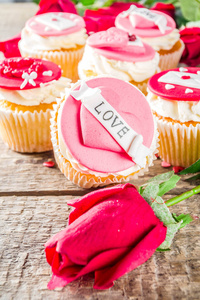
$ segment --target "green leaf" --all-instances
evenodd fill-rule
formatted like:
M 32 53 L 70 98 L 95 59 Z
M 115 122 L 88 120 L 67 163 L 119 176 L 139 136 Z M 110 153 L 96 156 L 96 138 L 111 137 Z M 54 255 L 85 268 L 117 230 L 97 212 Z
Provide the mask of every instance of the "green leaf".
M 200 19 L 200 1 L 198 0 L 180 0 L 180 4 L 183 15 L 187 20 L 191 21 L 195 21 Z
M 189 178 L 185 179 L 185 181 L 191 182 L 192 181 L 196 181 L 200 179 L 200 174 L 198 174 Z
M 164 200 L 160 197 L 156 197 L 154 203 L 153 201 L 151 206 L 155 214 L 164 224 L 166 226 L 170 224 L 175 224 L 177 223 L 171 214 L 168 208 L 165 204 Z
M 159 185 L 156 183 L 151 183 L 147 185 L 145 189 L 144 189 L 142 193 L 142 197 L 146 200 L 149 205 L 153 204 L 152 203 L 152 199 L 155 199 L 157 196 L 159 189 Z
M 176 183 L 180 180 L 180 177 L 177 175 L 173 175 L 169 180 L 160 184 L 159 189 L 158 196 L 162 196 L 168 192 L 172 189 L 176 187 Z
M 180 229 L 184 227 L 188 224 L 192 222 L 193 220 L 192 216 L 189 214 L 182 214 L 178 216 L 174 213 L 172 214 L 173 218 L 177 221 L 175 222 L 179 222 L 182 221 L 180 228 Z
M 183 221 L 182 219 L 178 220 L 178 221 L 173 217 L 168 208 L 165 204 L 164 200 L 160 197 L 156 197 L 154 202 L 153 202 L 151 206 L 155 214 L 163 223 L 167 228 L 167 232 L 165 240 L 159 247 L 159 249 L 164 250 L 169 249 L 170 247 L 175 234 L 180 228 Z
M 148 180 L 147 183 L 152 182 L 160 184 L 167 181 L 168 180 L 174 175 L 174 171 L 170 171 L 165 173 L 164 173 L 156 176 Z
M 165 240 L 159 247 L 159 249 L 169 249 L 171 245 L 173 239 L 177 231 L 180 229 L 181 223 L 177 223 L 175 224 L 171 224 L 167 225 L 167 232 Z
M 156 250 L 157 252 L 161 252 L 170 251 L 172 249 L 168 248 L 169 249 L 163 249 L 157 248 Z
M 193 164 L 187 168 L 181 171 L 179 174 L 183 175 L 191 173 L 195 173 L 200 172 L 200 159 L 198 160 Z

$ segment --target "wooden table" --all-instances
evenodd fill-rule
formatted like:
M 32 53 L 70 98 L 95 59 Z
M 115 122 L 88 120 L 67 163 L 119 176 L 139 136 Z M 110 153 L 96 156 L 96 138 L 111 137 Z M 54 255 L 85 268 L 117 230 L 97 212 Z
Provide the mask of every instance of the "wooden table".
M 0 232 L 1 236 L 0 245 L 0 297 L 5 300 L 12 299 L 52 299 L 79 300 L 77 299 L 97 300 L 146 299 L 144 300 L 159 299 L 169 300 L 174 299 L 200 299 L 200 237 L 199 221 L 195 221 L 182 230 L 176 235 L 171 251 L 163 253 L 156 253 L 143 265 L 116 281 L 113 288 L 103 291 L 93 290 L 93 278 L 83 278 L 70 284 L 66 288 L 49 291 L 46 287 L 51 275 L 50 267 L 46 262 L 44 252 L 44 244 L 52 235 L 65 228 L 70 209 L 67 205 L 67 200 L 87 193 L 88 192 L 75 186 L 66 179 L 57 168 L 50 169 L 43 167 L 42 163 L 53 157 L 53 152 L 48 153 L 27 155 L 16 153 L 6 148 L 4 144 L 0 141 L 0 199 L 1 203 L 0 218 Z M 35 13 L 38 8 L 33 4 L 28 3 L 24 4 L 0 4 L 0 40 L 18 33 L 23 26 L 25 21 Z M 200 194 L 170 209 L 177 213 L 192 213 L 196 215 L 200 214 Z M 160 166 L 160 160 L 157 160 L 147 175 L 134 183 L 141 184 L 151 177 L 167 171 Z M 164 197 L 167 199 L 194 187 L 182 179 L 172 193 Z

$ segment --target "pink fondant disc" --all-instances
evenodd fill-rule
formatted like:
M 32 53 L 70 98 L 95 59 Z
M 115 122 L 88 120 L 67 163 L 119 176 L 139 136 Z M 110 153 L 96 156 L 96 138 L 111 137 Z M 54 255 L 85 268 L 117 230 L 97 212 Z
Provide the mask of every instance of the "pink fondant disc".
M 135 165 L 131 158 L 119 145 L 110 134 L 103 126 L 84 106 L 81 102 L 76 100 L 70 95 L 66 100 L 63 106 L 61 116 L 61 130 L 62 136 L 67 148 L 74 158 L 82 165 L 92 171 L 107 173 L 114 173 L 129 169 L 130 168 Z M 87 80 L 87 85 L 91 88 L 97 87 L 101 89 L 101 94 L 109 103 L 119 113 L 132 129 L 143 136 L 143 144 L 148 147 L 151 146 L 154 135 L 154 123 L 152 113 L 149 105 L 145 97 L 137 88 L 130 84 L 119 79 L 108 77 L 95 77 L 97 78 Z M 80 85 L 75 88 L 79 91 Z
M 98 32 L 93 34 L 89 37 L 86 44 L 95 49 L 95 52 L 109 59 L 113 59 L 123 61 L 135 62 L 140 61 L 145 61 L 153 59 L 155 55 L 155 50 L 150 46 L 143 42 L 137 37 L 129 36 L 128 33 L 117 28 L 113 27 L 105 31 Z
M 61 71 L 60 67 L 55 64 L 49 61 L 39 59 L 31 58 L 26 58 L 11 58 L 3 60 L 0 64 L 0 88 L 12 90 L 23 90 L 37 88 L 42 84 L 47 84 L 54 80 L 58 80 L 61 76 Z
M 78 31 L 85 27 L 85 23 L 82 17 L 79 16 L 75 14 L 70 13 L 56 12 L 49 12 L 51 13 L 47 13 L 39 15 L 34 16 L 26 22 L 26 27 L 33 32 L 41 36 L 54 36 L 67 35 Z
M 143 43 L 144 49 L 144 53 L 137 53 L 135 49 L 134 50 L 135 46 L 134 45 L 132 50 L 130 45 L 127 50 L 126 47 L 125 47 L 121 49 L 114 49 L 109 47 L 101 48 L 102 49 L 98 48 L 94 50 L 99 54 L 104 56 L 109 59 L 111 59 L 123 61 L 134 62 L 147 61 L 153 59 L 155 56 L 155 51 L 152 47 L 145 43 Z
M 165 33 L 161 33 L 160 29 L 156 26 L 152 27 L 139 27 L 141 28 L 133 27 L 133 26 L 128 16 L 124 16 L 123 12 L 119 14 L 116 18 L 115 23 L 116 27 L 125 31 L 129 33 L 130 34 L 134 34 L 144 38 L 157 37 L 163 36 L 168 34 L 172 32 L 176 27 L 175 21 L 168 15 L 158 11 L 154 10 L 151 12 L 162 15 L 167 19 L 167 27 L 169 27 L 170 28 L 166 30 Z
M 158 73 L 151 77 L 148 83 L 148 87 L 151 92 L 160 97 L 172 100 L 181 101 L 200 101 L 200 68 L 188 68 L 179 68 L 165 71 Z

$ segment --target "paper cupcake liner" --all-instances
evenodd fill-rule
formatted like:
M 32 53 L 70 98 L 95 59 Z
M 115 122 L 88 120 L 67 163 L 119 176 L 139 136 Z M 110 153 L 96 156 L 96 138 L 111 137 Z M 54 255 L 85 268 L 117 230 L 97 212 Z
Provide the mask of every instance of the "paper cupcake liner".
M 160 56 L 159 67 L 161 71 L 167 70 L 170 69 L 177 68 L 179 62 L 183 52 L 184 48 L 185 47 L 183 42 L 181 41 L 180 40 L 181 46 L 178 50 L 171 52 L 167 54 L 159 54 Z
M 28 111 L 24 112 L 17 113 L 10 110 L 0 110 L 0 133 L 3 141 L 10 148 L 15 151 L 31 153 L 36 152 L 42 152 L 51 150 L 52 148 L 50 133 L 50 115 L 51 110 L 49 109 L 43 113 L 42 109 L 40 112 L 35 111 L 32 113 Z
M 71 82 L 75 82 L 79 79 L 78 72 L 78 64 L 79 62 L 82 58 L 84 50 L 84 45 L 80 48 L 72 50 L 61 51 L 29 51 L 22 49 L 20 49 L 21 55 L 24 57 L 30 57 L 30 56 L 35 58 L 46 59 L 55 63 L 61 67 L 62 71 L 63 71 L 62 76 L 69 78 L 73 81 Z
M 108 175 L 104 177 L 92 175 L 93 174 L 85 174 L 84 172 L 78 171 L 73 167 L 69 160 L 66 159 L 62 154 L 59 147 L 58 136 L 57 119 L 58 111 L 62 101 L 61 101 L 56 105 L 54 105 L 54 110 L 55 111 L 51 112 L 52 117 L 50 120 L 51 124 L 50 129 L 51 127 L 51 138 L 53 146 L 54 153 L 57 164 L 62 173 L 66 176 L 66 178 L 75 184 L 83 188 L 88 188 L 104 186 L 115 183 L 121 183 L 126 181 L 135 180 L 140 176 L 143 176 L 145 172 L 149 171 L 149 167 L 153 165 L 153 161 L 158 158 L 154 155 L 158 152 L 157 149 L 159 145 L 158 142 L 158 133 L 156 129 L 155 142 L 156 148 L 148 159 L 148 166 L 127 176 L 117 175 Z
M 178 166 L 187 167 L 192 164 L 200 158 L 200 124 L 186 126 L 185 124 L 175 123 L 170 122 L 162 119 L 156 118 L 158 127 L 160 142 L 159 154 L 162 159 L 167 162 L 174 166 Z

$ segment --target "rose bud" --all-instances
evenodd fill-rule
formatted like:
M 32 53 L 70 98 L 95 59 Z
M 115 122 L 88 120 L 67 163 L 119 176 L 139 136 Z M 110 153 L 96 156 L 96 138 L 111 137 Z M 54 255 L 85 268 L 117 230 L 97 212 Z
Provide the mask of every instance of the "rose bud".
M 121 184 L 116 186 L 92 192 L 78 199 L 69 201 L 68 204 L 76 208 L 69 214 L 69 224 L 67 228 L 54 236 L 46 243 L 45 248 L 47 261 L 51 266 L 53 274 L 51 280 L 48 285 L 49 290 L 58 287 L 62 287 L 83 275 L 93 272 L 95 277 L 94 288 L 99 289 L 106 289 L 113 286 L 113 281 L 117 279 L 124 274 L 133 270 L 150 258 L 155 251 L 166 238 L 167 227 L 158 219 L 150 205 L 146 202 L 133 185 L 129 184 Z

